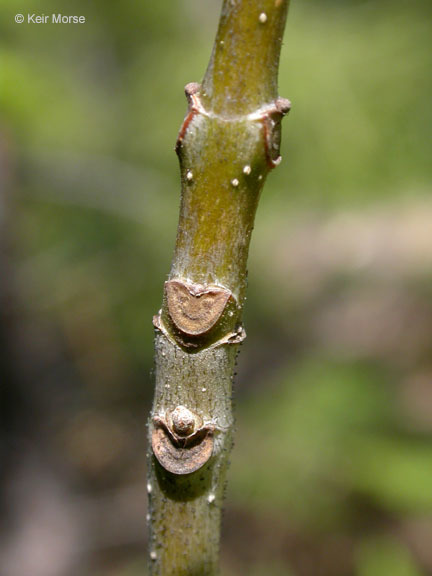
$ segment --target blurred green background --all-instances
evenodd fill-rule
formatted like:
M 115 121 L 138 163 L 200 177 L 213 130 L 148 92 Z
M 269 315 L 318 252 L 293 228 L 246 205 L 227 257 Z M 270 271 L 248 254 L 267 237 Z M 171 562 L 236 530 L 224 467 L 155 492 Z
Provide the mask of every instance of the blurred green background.
M 283 164 L 269 177 L 258 212 L 249 262 L 249 290 L 245 321 L 248 337 L 239 358 L 235 394 L 237 429 L 230 470 L 223 530 L 222 565 L 225 576 L 424 576 L 432 574 L 432 228 L 431 172 L 432 4 L 429 0 L 328 0 L 292 0 L 280 69 L 280 94 L 293 100 L 293 110 L 284 122 Z M 173 146 L 186 109 L 183 86 L 204 76 L 221 6 L 216 0 L 39 2 L 2 0 L 0 7 L 0 341 L 0 573 L 4 576 L 141 576 L 146 569 L 145 425 L 152 398 L 152 314 L 157 312 L 174 245 L 179 201 L 179 173 Z M 15 24 L 14 15 L 31 12 L 85 15 L 84 25 Z

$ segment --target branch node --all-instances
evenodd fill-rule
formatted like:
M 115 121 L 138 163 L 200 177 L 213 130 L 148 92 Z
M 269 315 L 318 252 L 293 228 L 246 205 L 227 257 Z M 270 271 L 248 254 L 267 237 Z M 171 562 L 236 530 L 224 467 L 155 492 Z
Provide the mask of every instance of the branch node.
M 155 416 L 153 420 L 152 445 L 153 451 L 158 461 L 165 470 L 177 475 L 189 474 L 203 467 L 208 461 L 213 453 L 214 441 L 214 426 L 210 424 L 202 424 L 202 419 L 196 414 L 184 406 L 178 406 L 172 411 L 168 411 L 163 415 Z

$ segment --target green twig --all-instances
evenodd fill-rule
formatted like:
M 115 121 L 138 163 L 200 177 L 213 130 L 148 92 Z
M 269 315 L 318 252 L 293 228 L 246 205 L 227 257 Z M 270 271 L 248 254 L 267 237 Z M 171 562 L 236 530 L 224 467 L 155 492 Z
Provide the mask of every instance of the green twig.
M 163 306 L 154 320 L 156 331 L 155 353 L 156 373 L 156 390 L 149 428 L 150 441 L 148 487 L 150 499 L 150 554 L 151 574 L 159 576 L 209 576 L 217 573 L 221 511 L 228 457 L 232 441 L 231 387 L 237 350 L 245 335 L 241 320 L 246 284 L 246 268 L 249 244 L 259 195 L 268 172 L 279 163 L 280 120 L 289 109 L 289 101 L 277 97 L 277 73 L 288 0 L 225 0 L 211 59 L 202 85 L 193 83 L 186 86 L 189 109 L 180 131 L 176 148 L 180 159 L 182 190 L 179 224 L 175 252 L 169 279 L 165 284 Z

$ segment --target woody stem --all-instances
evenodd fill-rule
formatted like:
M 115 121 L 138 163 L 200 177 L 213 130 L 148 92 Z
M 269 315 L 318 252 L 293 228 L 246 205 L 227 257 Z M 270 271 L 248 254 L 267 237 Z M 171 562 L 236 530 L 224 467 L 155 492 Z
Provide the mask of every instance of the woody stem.
M 277 97 L 277 75 L 280 50 L 289 0 L 263 0 L 253 3 L 243 0 L 225 0 L 211 59 L 202 85 L 190 84 L 186 87 L 189 109 L 180 132 L 176 148 L 180 162 L 182 190 L 178 231 L 171 272 L 165 286 L 162 310 L 154 319 L 156 383 L 153 407 L 149 423 L 148 484 L 150 508 L 150 573 L 155 576 L 214 576 L 218 568 L 220 519 L 228 457 L 232 441 L 231 387 L 238 346 L 245 336 L 241 321 L 246 285 L 246 266 L 250 239 L 259 196 L 267 174 L 279 161 L 280 121 L 289 108 L 289 102 Z M 172 427 L 180 427 L 191 441 L 175 442 L 176 432 Z

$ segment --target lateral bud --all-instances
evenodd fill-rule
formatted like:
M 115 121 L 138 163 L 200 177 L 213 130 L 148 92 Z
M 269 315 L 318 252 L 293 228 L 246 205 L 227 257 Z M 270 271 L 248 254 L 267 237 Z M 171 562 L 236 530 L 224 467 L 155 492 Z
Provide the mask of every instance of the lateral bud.
M 196 82 L 191 82 L 187 84 L 186 83 L 184 90 L 185 90 L 185 94 L 187 98 L 190 105 L 194 105 L 193 104 L 192 96 L 200 91 L 201 85 L 200 83 Z
M 278 111 L 283 116 L 287 114 L 290 111 L 291 107 L 291 101 L 288 99 L 282 97 L 278 97 L 275 104 Z
M 184 406 L 177 406 L 174 410 L 168 411 L 163 415 L 153 417 L 152 445 L 153 453 L 162 467 L 169 472 L 178 475 L 183 475 L 192 473 L 204 466 L 208 461 L 213 453 L 214 441 L 214 425 L 204 424 L 199 416 Z

